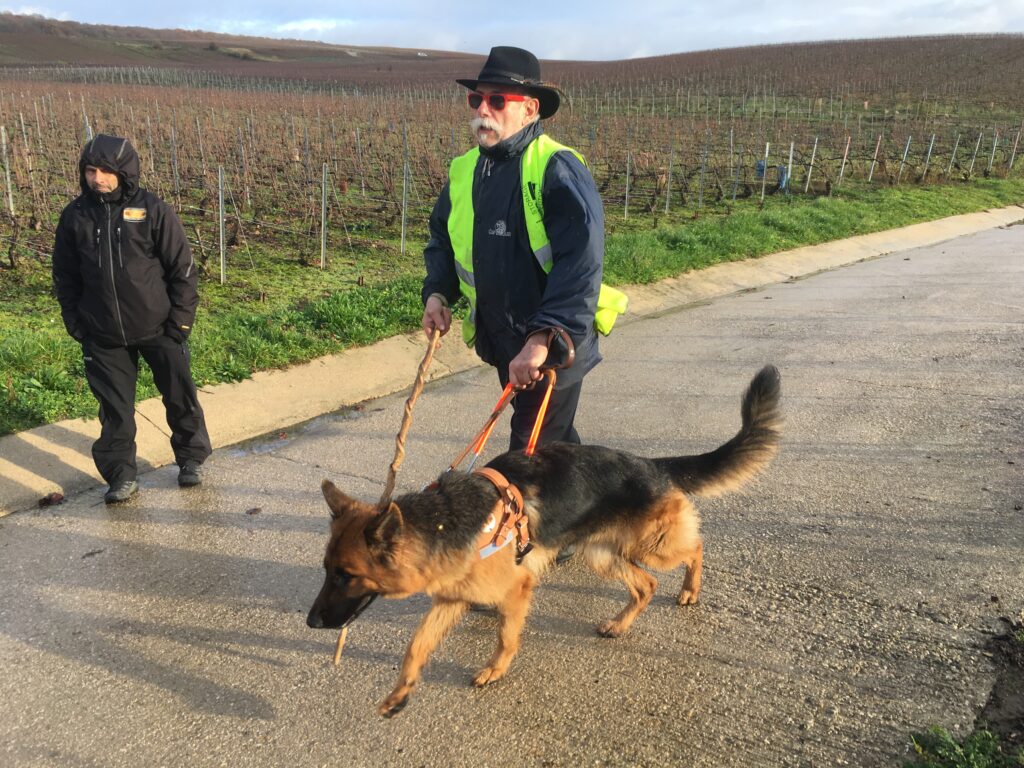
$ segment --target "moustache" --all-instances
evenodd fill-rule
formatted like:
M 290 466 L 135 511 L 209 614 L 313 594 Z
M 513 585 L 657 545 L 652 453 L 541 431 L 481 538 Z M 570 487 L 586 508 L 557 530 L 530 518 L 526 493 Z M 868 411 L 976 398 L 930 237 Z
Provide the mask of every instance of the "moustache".
M 471 130 L 475 133 L 482 129 L 485 129 L 497 132 L 499 130 L 499 126 L 494 121 L 489 118 L 483 117 L 474 117 L 471 121 Z

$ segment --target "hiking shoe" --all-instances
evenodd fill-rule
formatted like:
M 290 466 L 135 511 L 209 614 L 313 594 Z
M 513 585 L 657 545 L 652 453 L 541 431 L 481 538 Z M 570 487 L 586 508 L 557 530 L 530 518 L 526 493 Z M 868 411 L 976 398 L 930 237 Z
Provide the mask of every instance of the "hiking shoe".
M 181 487 L 188 487 L 200 485 L 202 481 L 202 477 L 200 467 L 200 463 L 194 460 L 187 460 L 180 467 L 178 478 L 178 485 Z
M 113 504 L 125 502 L 138 491 L 139 487 L 136 480 L 127 480 L 118 482 L 110 485 L 109 489 L 104 496 L 104 500 L 106 504 Z

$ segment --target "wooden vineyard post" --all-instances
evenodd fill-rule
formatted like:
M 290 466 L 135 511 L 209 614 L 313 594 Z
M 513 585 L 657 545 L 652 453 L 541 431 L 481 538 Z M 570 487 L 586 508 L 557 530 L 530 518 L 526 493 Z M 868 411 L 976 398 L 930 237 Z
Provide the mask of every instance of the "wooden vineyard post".
M 847 141 L 842 160 L 841 167 L 836 186 L 840 186 L 842 183 L 849 154 L 849 150 L 851 145 L 852 136 L 848 135 Z
M 322 190 L 321 213 L 321 255 L 320 266 L 321 270 L 325 270 L 326 260 L 327 222 L 327 194 L 328 172 L 328 164 L 324 162 L 322 168 Z
M 976 145 L 971 161 L 968 172 L 968 177 L 973 176 L 973 170 L 982 139 L 983 135 L 983 132 L 979 132 L 979 135 L 977 140 Z
M 181 194 L 178 160 L 177 143 L 176 128 L 172 124 L 171 131 L 172 152 L 171 156 L 174 182 L 175 197 L 177 202 L 177 207 L 180 208 L 180 192 Z
M 671 190 L 673 163 L 674 149 L 674 136 L 670 144 L 669 159 L 666 182 L 665 197 L 665 213 L 668 214 L 669 210 Z
M 792 177 L 792 170 L 795 142 L 791 141 L 788 158 L 787 171 L 785 190 L 786 195 L 790 195 L 790 189 Z
M 729 138 L 729 149 L 730 175 L 733 175 L 734 149 L 734 129 L 730 127 Z
M 401 232 L 400 253 L 404 256 L 405 252 L 406 242 L 407 212 L 409 174 L 410 169 L 409 165 L 407 131 L 407 125 L 403 123 L 403 169 L 402 192 L 401 219 Z
M 84 95 L 81 96 L 81 104 L 84 128 L 86 137 L 86 141 L 91 141 L 93 138 L 93 132 L 87 114 L 84 101 Z
M 197 133 L 197 141 L 200 154 L 202 174 L 204 179 L 204 195 L 205 193 L 205 182 L 207 174 L 207 165 L 202 136 L 202 131 L 198 115 L 195 116 L 195 121 Z
M 226 279 L 225 272 L 226 247 L 225 238 L 225 219 L 224 196 L 224 176 L 223 167 L 219 165 L 218 170 L 219 233 L 220 257 L 220 283 L 223 285 Z
M 155 163 L 154 159 L 155 151 L 152 135 L 151 121 L 147 113 L 146 121 L 149 162 L 149 172 L 151 176 L 155 176 Z
M 808 192 L 812 174 L 818 141 L 818 136 L 815 136 L 814 142 L 812 150 L 812 154 L 808 168 L 805 184 L 805 194 Z
M 921 180 L 923 183 L 926 177 L 929 167 L 936 136 L 937 135 L 933 134 L 930 141 L 928 152 L 927 151 L 925 166 L 922 175 Z
M 0 143 L 2 143 L 2 152 L 5 175 L 8 209 L 10 215 L 13 220 L 15 213 L 13 199 L 8 150 L 7 135 L 5 126 L 0 126 Z
M 873 173 L 876 166 L 878 153 L 879 151 L 882 138 L 880 133 L 876 142 L 876 146 L 871 164 L 867 181 L 871 183 L 873 177 Z
M 626 166 L 626 182 L 624 206 L 624 219 L 628 219 L 628 211 L 630 187 L 631 163 L 631 151 L 627 151 Z
M 360 129 L 357 126 L 356 131 L 356 141 L 357 159 L 360 176 L 360 183 L 361 193 L 364 198 L 366 197 L 365 176 L 362 150 Z
M 252 205 L 251 202 L 250 189 L 248 180 L 249 176 L 248 160 L 242 133 L 241 126 L 238 130 L 239 145 L 241 154 L 242 168 L 242 177 L 243 189 L 247 208 L 251 209 Z
M 709 149 L 710 133 L 706 133 L 704 146 L 702 152 L 701 167 L 699 180 L 698 199 L 698 210 L 702 209 L 703 205 L 703 191 L 705 174 Z
M 998 130 L 994 128 L 994 134 L 992 151 L 990 157 L 987 169 L 987 174 L 991 173 L 994 161 L 995 154 L 999 143 L 999 137 Z
M 899 185 L 909 152 L 909 148 L 913 137 L 908 135 L 907 144 L 906 142 L 905 149 L 901 161 L 896 182 L 897 187 Z
M 25 151 L 25 156 L 30 186 L 33 214 L 38 216 L 36 187 L 34 170 L 32 156 L 33 155 L 31 142 L 29 140 L 27 131 L 24 120 L 23 113 L 19 110 L 19 118 Z
M 765 195 L 767 175 L 768 175 L 768 160 L 769 156 L 770 142 L 766 142 L 765 153 L 763 160 L 762 185 L 760 199 L 761 203 L 763 203 Z
M 1014 164 L 1021 132 L 1021 129 L 1018 129 L 1018 132 L 1014 142 L 1013 149 L 1011 153 L 1011 157 L 1008 163 L 1007 170 L 1007 176 L 1012 172 Z
M 947 178 L 951 173 L 952 167 L 954 163 L 957 150 L 960 142 L 961 135 L 958 131 L 956 138 L 953 150 L 952 151 L 948 167 L 947 168 Z
M 736 162 L 734 167 L 733 178 L 732 201 L 735 204 L 737 193 L 741 165 L 744 148 L 741 146 L 739 150 Z

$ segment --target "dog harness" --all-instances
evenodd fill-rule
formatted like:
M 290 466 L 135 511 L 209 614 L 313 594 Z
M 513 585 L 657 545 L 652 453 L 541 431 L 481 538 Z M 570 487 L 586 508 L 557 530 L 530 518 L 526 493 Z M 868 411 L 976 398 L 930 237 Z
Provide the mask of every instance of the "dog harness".
M 514 541 L 516 542 L 516 563 L 519 564 L 532 548 L 528 526 L 528 520 L 522 495 L 518 487 L 508 481 L 500 472 L 486 466 L 472 472 L 489 480 L 498 489 L 499 499 L 495 507 L 489 515 L 476 541 L 481 560 L 489 557 Z

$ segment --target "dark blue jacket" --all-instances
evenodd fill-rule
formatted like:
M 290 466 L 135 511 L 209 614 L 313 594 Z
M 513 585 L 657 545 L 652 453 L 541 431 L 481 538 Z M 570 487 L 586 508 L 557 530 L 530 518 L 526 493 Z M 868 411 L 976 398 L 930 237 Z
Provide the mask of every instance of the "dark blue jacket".
M 552 247 L 553 267 L 546 275 L 531 252 L 523 209 L 520 168 L 522 151 L 542 130 L 538 121 L 490 149 L 482 147 L 474 175 L 472 196 L 474 213 L 473 266 L 477 294 L 476 353 L 486 362 L 507 371 L 508 364 L 521 350 L 529 333 L 555 325 L 568 331 L 576 347 L 576 360 L 571 369 L 559 372 L 558 384 L 565 387 L 576 383 L 601 360 L 593 322 L 602 276 L 604 244 L 604 219 L 602 202 L 590 172 L 571 152 L 559 152 L 548 161 L 542 190 L 545 227 Z M 453 304 L 461 295 L 448 228 L 451 201 L 447 183 L 435 205 L 429 222 L 430 238 L 424 252 L 426 275 L 422 295 L 424 302 L 433 292 L 441 293 Z

